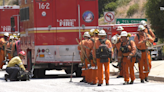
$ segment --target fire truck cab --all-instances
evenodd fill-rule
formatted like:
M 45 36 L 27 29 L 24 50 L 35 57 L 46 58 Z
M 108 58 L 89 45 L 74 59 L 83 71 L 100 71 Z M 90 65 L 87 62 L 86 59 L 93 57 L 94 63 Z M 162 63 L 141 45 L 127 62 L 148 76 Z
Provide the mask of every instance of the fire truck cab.
M 93 28 L 98 28 L 98 0 L 19 0 L 20 8 L 20 27 L 19 25 L 21 36 L 21 49 L 25 51 L 28 54 L 23 62 L 25 66 L 26 65 L 28 70 L 32 70 L 32 65 L 34 65 L 35 63 L 34 76 L 39 77 L 43 77 L 45 74 L 45 70 L 51 70 L 53 69 L 60 70 L 64 69 L 66 73 L 71 73 L 71 69 L 72 57 L 73 59 L 74 57 L 73 62 L 74 67 L 73 72 L 75 72 L 77 76 L 81 76 L 81 67 L 80 69 L 79 65 L 81 62 L 79 52 L 77 49 L 78 43 L 76 42 L 76 38 L 80 38 L 82 34 L 86 31 L 88 31 Z

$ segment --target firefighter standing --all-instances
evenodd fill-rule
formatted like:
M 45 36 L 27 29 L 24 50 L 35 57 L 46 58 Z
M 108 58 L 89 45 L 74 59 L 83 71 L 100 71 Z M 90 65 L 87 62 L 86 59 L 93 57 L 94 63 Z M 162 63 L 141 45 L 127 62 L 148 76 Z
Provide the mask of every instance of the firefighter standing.
M 14 36 L 10 36 L 9 41 L 8 43 L 7 41 L 6 49 L 7 47 L 6 51 L 8 55 L 8 59 L 11 60 L 11 58 L 13 58 L 15 50 L 15 43 Z
M 113 43 L 113 47 L 116 48 L 116 58 L 118 55 L 118 51 L 120 47 L 121 43 L 121 36 L 120 36 L 122 31 L 125 29 L 121 26 L 118 26 L 117 29 L 117 30 L 118 33 L 112 37 L 115 38 L 117 37 L 117 40 Z M 123 77 L 123 64 L 121 62 L 121 65 L 119 67 L 119 76 L 118 74 L 117 78 Z M 118 60 L 117 57 L 116 59 Z
M 149 42 L 153 42 L 154 40 L 150 35 L 144 32 L 145 28 L 143 25 L 139 25 L 138 28 L 137 32 L 138 31 L 139 31 L 137 35 L 135 36 L 134 40 L 137 47 L 137 49 L 139 49 L 142 53 L 141 60 L 139 62 L 139 76 L 141 80 L 141 83 L 144 83 L 144 78 L 148 83 L 148 79 L 147 78 L 151 68 L 151 63 L 150 52 L 148 50 L 147 44 L 145 43 Z M 144 71 L 143 69 L 144 66 Z
M 79 43 L 78 50 L 80 50 L 80 57 L 83 64 L 84 62 L 84 66 L 82 68 L 82 72 L 81 76 L 83 76 L 83 79 L 79 82 L 88 82 L 89 80 L 88 69 L 88 65 L 89 63 L 86 58 L 84 54 L 86 54 L 86 48 L 87 44 L 86 46 L 87 42 L 87 41 L 90 37 L 90 36 L 89 32 L 85 32 L 83 36 L 84 38 L 84 40 L 83 40 Z M 84 50 L 85 53 L 83 53 Z M 82 48 L 81 49 L 81 47 L 82 47 Z M 83 51 L 82 52 L 82 50 L 83 50 Z
M 110 55 L 112 52 L 112 45 L 110 41 L 106 39 L 106 32 L 103 30 L 101 30 L 98 35 L 99 35 L 100 39 L 95 42 L 96 48 L 96 56 L 97 60 L 96 58 L 98 69 L 98 79 L 99 81 L 98 86 L 101 86 L 103 83 L 103 78 L 104 80 L 103 74 L 104 74 L 103 70 L 103 66 L 104 64 L 105 71 L 105 75 L 106 85 L 109 85 L 109 73 L 110 75 L 109 71 L 110 73 L 109 69 L 110 59 L 111 58 Z M 110 50 L 111 52 L 109 55 Z
M 98 81 L 97 74 L 97 67 L 96 56 L 94 52 L 95 52 L 96 49 L 95 46 L 96 48 L 95 43 L 99 38 L 98 36 L 99 30 L 98 29 L 94 29 L 94 32 L 92 29 L 90 32 L 91 37 L 88 41 L 88 46 L 86 46 L 90 48 L 88 49 L 86 49 L 86 51 L 90 58 L 91 64 L 91 69 L 89 69 L 89 74 L 91 75 L 90 78 L 89 77 L 91 83 L 89 84 L 94 85 L 96 85 Z
M 4 48 L 6 47 L 4 47 L 8 39 L 9 35 L 9 33 L 4 33 L 4 37 L 2 38 L 0 38 L 0 68 L 1 70 L 4 64 L 3 62 L 4 60 L 5 54 L 4 56 L 5 52 L 4 54 Z
M 8 64 L 6 70 L 6 71 L 10 76 L 10 81 L 17 81 L 18 71 L 19 73 L 20 69 L 21 67 L 25 72 L 26 70 L 22 62 L 22 59 L 24 59 L 26 54 L 24 51 L 20 51 L 22 52 L 19 52 L 19 56 L 17 56 L 11 59 Z
M 120 48 L 118 54 L 118 58 L 120 62 L 123 62 L 123 74 L 125 83 L 122 84 L 124 85 L 129 84 L 129 76 L 130 75 L 131 80 L 130 84 L 134 84 L 133 83 L 135 79 L 134 70 L 134 64 L 136 59 L 135 56 L 136 50 L 136 46 L 134 42 L 134 41 L 128 39 L 128 33 L 126 31 L 122 31 L 121 34 L 121 38 L 122 40 Z M 129 70 L 130 70 L 130 74 L 129 74 Z
M 18 33 L 17 38 L 18 36 L 18 40 L 16 42 L 16 50 L 17 54 L 16 52 L 17 56 L 18 54 L 21 50 L 20 37 L 20 33 Z
M 145 28 L 144 32 L 149 34 L 153 39 L 154 41 L 155 39 L 155 35 L 152 31 L 147 25 L 146 21 L 142 20 L 140 23 L 141 26 L 142 24 Z

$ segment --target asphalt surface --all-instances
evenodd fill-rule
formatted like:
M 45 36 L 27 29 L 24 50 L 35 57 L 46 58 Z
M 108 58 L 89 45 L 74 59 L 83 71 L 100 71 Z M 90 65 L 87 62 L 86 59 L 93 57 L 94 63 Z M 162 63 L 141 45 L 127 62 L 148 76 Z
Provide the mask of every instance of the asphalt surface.
M 32 79 L 29 81 L 25 81 L 9 82 L 11 81 L 6 82 L 3 77 L 6 72 L 4 71 L 0 71 L 0 92 L 163 92 L 164 88 L 164 82 L 160 82 L 152 81 L 145 83 L 140 83 L 140 79 L 137 78 L 134 83 L 133 85 L 123 85 L 124 79 L 122 78 L 116 78 L 116 76 L 110 76 L 109 86 L 106 86 L 105 83 L 100 87 L 99 87 L 96 85 L 90 85 L 86 83 L 82 83 L 78 82 L 83 78 L 79 77 L 75 77 L 75 74 L 73 78 L 72 77 L 72 82 L 70 82 L 70 75 L 66 75 L 64 71 L 57 71 L 53 70 L 51 71 L 46 71 L 46 75 L 45 78 L 39 79 Z

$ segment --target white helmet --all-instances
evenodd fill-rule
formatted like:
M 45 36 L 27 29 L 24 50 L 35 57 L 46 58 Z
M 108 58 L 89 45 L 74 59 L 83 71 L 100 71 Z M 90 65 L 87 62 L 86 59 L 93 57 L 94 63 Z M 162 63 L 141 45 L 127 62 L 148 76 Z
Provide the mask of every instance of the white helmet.
M 142 20 L 140 23 L 140 25 L 146 26 L 147 24 L 145 20 Z
M 90 36 L 89 32 L 85 32 L 83 36 L 84 37 L 90 37 Z
M 118 40 L 117 36 L 116 35 L 111 38 L 111 42 L 114 44 L 116 44 Z
M 121 26 L 119 26 L 118 25 L 117 30 L 123 30 L 125 29 Z
M 101 36 L 105 36 L 106 34 L 107 33 L 103 30 L 100 30 L 98 35 Z
M 139 25 L 137 31 L 140 31 L 145 29 L 146 28 L 142 25 Z
M 4 37 L 5 36 L 9 37 L 9 33 L 4 33 Z
M 10 40 L 14 39 L 14 36 L 10 36 L 9 38 Z
M 122 31 L 121 34 L 121 36 L 127 36 L 129 34 L 125 31 Z

